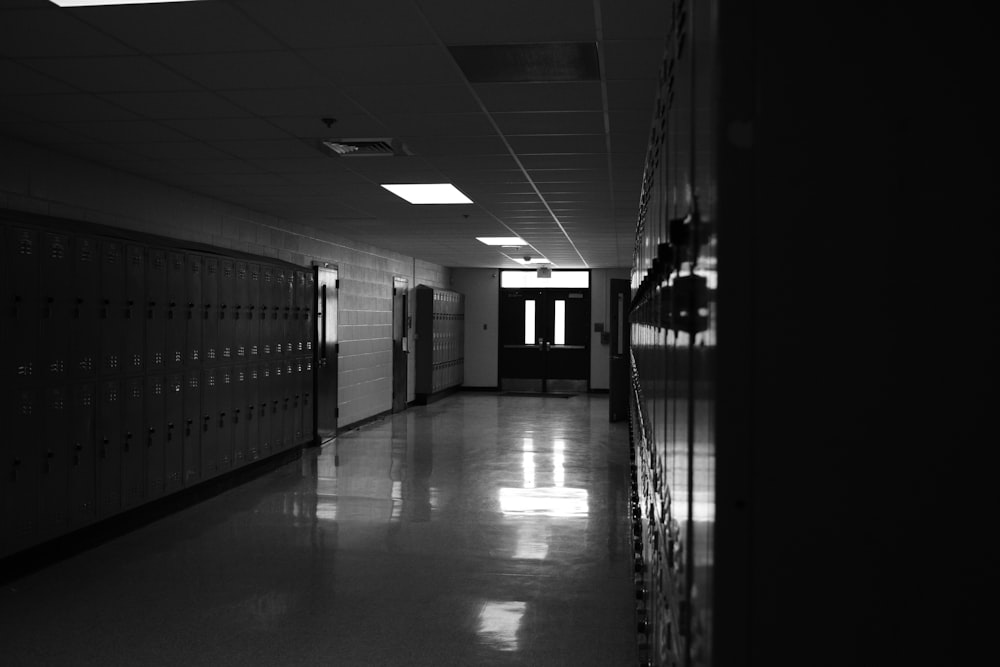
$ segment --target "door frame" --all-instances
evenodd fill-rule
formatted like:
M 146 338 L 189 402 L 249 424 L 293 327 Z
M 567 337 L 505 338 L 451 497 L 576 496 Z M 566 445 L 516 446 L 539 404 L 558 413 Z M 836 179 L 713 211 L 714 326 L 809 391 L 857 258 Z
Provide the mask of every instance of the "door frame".
M 409 352 L 408 336 L 410 307 L 409 300 L 409 277 L 394 275 L 392 282 L 392 366 L 391 411 L 394 413 L 403 411 L 407 408 Z M 401 312 L 397 313 L 397 303 L 401 304 Z M 397 332 L 400 337 L 397 341 Z
M 337 264 L 322 262 L 313 262 L 314 284 L 314 292 L 311 296 L 314 308 L 315 324 L 311 333 L 313 344 L 313 366 L 314 370 L 312 379 L 313 397 L 313 414 L 314 444 L 321 445 L 336 437 L 339 425 L 339 408 L 336 404 L 339 400 L 339 383 L 338 379 L 339 357 L 339 268 Z M 334 289 L 337 293 L 337 316 L 335 320 L 335 338 L 332 358 L 328 356 L 324 358 L 326 336 L 326 307 L 322 302 L 323 294 L 321 288 L 321 270 L 336 272 Z M 324 400 L 329 400 L 329 395 L 322 396 L 320 392 L 320 375 L 328 372 L 333 374 L 333 385 L 334 416 L 332 434 L 327 430 L 327 435 L 322 435 L 320 427 L 320 407 Z
M 587 288 L 538 287 L 522 288 L 506 288 L 502 286 L 502 276 L 505 271 L 517 272 L 517 269 L 503 269 L 497 268 L 497 329 L 497 365 L 496 369 L 497 389 L 504 392 L 502 366 L 503 352 L 502 325 L 500 312 L 503 302 L 504 291 L 511 289 L 538 289 L 544 291 L 550 289 L 582 289 L 586 291 L 588 308 L 588 334 L 586 338 L 586 388 L 585 393 L 589 393 L 591 385 L 592 373 L 590 356 L 592 344 L 590 333 L 590 325 L 593 315 L 593 272 L 589 269 L 564 269 L 568 271 L 586 271 L 588 275 Z M 521 270 L 520 273 L 536 273 L 536 269 Z M 541 391 L 546 391 L 546 378 L 543 382 Z M 553 274 L 560 270 L 553 269 Z

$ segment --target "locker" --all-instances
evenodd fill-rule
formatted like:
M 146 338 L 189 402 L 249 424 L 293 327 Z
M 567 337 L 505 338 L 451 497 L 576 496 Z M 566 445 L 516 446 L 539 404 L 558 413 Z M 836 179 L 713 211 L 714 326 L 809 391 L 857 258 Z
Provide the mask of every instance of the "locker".
M 294 341 L 295 321 L 293 320 L 294 300 L 295 272 L 291 268 L 278 272 L 282 279 L 280 283 L 281 287 L 280 299 L 281 303 L 281 352 L 286 355 L 294 353 Z
M 145 391 L 145 377 L 129 377 L 124 382 L 125 389 L 124 402 L 124 430 L 121 441 L 122 507 L 131 508 L 143 502 L 145 489 L 144 479 L 145 473 L 144 451 L 145 447 L 144 426 Z
M 304 441 L 313 442 L 315 439 L 313 395 L 314 378 L 313 373 L 313 362 L 312 357 L 307 356 L 302 358 L 303 370 L 300 379 L 300 390 L 303 396 L 302 405 L 302 428 Z
M 258 366 L 257 394 L 258 404 L 258 427 L 260 458 L 267 458 L 273 452 L 272 445 L 272 430 L 271 426 L 275 416 L 271 400 L 271 379 L 273 374 L 271 364 L 263 363 Z
M 217 376 L 218 383 L 216 395 L 216 401 L 218 417 L 217 422 L 217 458 L 220 473 L 233 469 L 234 453 L 234 420 L 236 415 L 233 404 L 234 386 L 233 367 L 225 366 L 220 369 Z
M 124 365 L 125 343 L 125 260 L 123 243 L 112 240 L 100 240 L 100 316 L 101 328 L 100 333 L 101 361 L 99 372 L 103 375 L 112 375 L 120 373 Z
M 8 551 L 16 551 L 30 546 L 39 540 L 38 510 L 40 458 L 37 454 L 39 436 L 42 432 L 41 427 L 43 406 L 40 401 L 40 390 L 28 387 L 19 387 L 11 392 L 9 423 L 9 435 L 7 439 L 4 460 L 4 474 L 7 479 L 4 507 L 7 513 L 3 523 Z
M 204 262 L 202 293 L 203 314 L 202 321 L 202 345 L 205 363 L 216 363 L 221 360 L 221 351 L 219 347 L 219 314 L 221 310 L 219 302 L 220 270 L 220 263 L 218 258 L 212 257 L 205 257 Z
M 166 351 L 167 329 L 169 325 L 168 314 L 173 316 L 173 310 L 168 305 L 167 297 L 168 293 L 168 251 L 162 248 L 150 248 L 148 252 L 148 260 L 146 268 L 146 278 L 144 311 L 145 323 L 145 366 L 148 371 L 161 372 L 166 366 Z
M 186 273 L 185 289 L 186 349 L 186 364 L 198 367 L 202 362 L 204 357 L 203 322 L 207 314 L 207 308 L 203 300 L 203 278 L 204 268 L 202 256 L 188 253 L 185 257 Z
M 304 374 L 304 366 L 302 358 L 298 357 L 290 361 L 291 377 L 287 379 L 289 383 L 288 392 L 291 397 L 291 425 L 286 430 L 290 438 L 289 445 L 297 445 L 303 442 L 304 438 L 302 412 L 304 400 L 302 381 Z
M 165 332 L 166 368 L 176 370 L 183 368 L 188 352 L 187 337 L 189 322 L 192 318 L 195 305 L 188 296 L 187 287 L 187 273 L 189 269 L 184 253 L 169 252 L 167 256 L 167 284 L 165 301 L 166 307 L 165 315 L 166 323 Z
M 260 264 L 254 263 L 248 263 L 248 293 L 247 302 L 249 310 L 248 317 L 248 356 L 251 362 L 255 362 L 259 360 L 261 352 L 260 345 L 260 334 L 264 312 L 261 306 L 261 289 L 262 277 Z
M 165 416 L 167 388 L 167 378 L 162 375 L 154 375 L 146 377 L 146 387 L 144 412 L 145 416 L 143 433 L 145 460 L 145 473 L 144 477 L 145 499 L 150 500 L 158 498 L 164 494 L 166 489 L 165 476 L 165 451 L 166 423 Z
M 43 236 L 40 256 L 40 282 L 39 366 L 36 370 L 38 377 L 48 383 L 65 383 L 69 373 L 69 325 L 72 309 L 72 295 L 70 291 L 73 260 L 69 235 L 46 231 Z
M 268 396 L 270 403 L 270 445 L 272 454 L 282 451 L 285 447 L 284 429 L 285 403 L 284 387 L 285 371 L 283 362 L 279 361 L 270 365 L 271 372 L 268 384 Z
M 70 405 L 67 388 L 63 386 L 47 388 L 44 393 L 43 437 L 35 440 L 40 468 L 39 500 L 40 538 L 47 539 L 64 533 L 68 528 L 69 446 Z
M 270 360 L 272 353 L 272 332 L 274 327 L 271 308 L 274 296 L 275 271 L 273 267 L 264 265 L 261 269 L 260 294 L 260 313 L 259 318 L 261 324 L 259 334 L 260 358 L 266 361 Z
M 246 394 L 245 406 L 246 410 L 246 458 L 247 462 L 259 459 L 261 455 L 260 444 L 260 409 L 258 397 L 259 393 L 260 373 L 258 365 L 249 365 L 247 369 Z
M 316 296 L 316 277 L 312 271 L 305 271 L 305 285 L 303 297 L 303 318 L 300 324 L 301 328 L 301 334 L 304 345 L 304 351 L 310 355 L 314 348 L 313 342 L 315 314 L 314 307 Z
M 235 261 L 231 259 L 224 259 L 219 260 L 218 327 L 218 342 L 220 359 L 227 363 L 231 362 L 235 354 L 235 318 L 236 314 L 235 293 L 236 288 Z
M 164 493 L 172 493 L 184 487 L 184 391 L 185 379 L 183 373 L 175 373 L 167 376 L 166 381 L 164 404 L 164 422 L 165 430 L 163 439 Z
M 126 372 L 142 372 L 145 366 L 145 314 L 146 252 L 145 247 L 129 243 L 126 247 L 126 275 L 124 313 L 125 341 L 124 365 Z
M 202 427 L 201 402 L 202 389 L 201 374 L 198 370 L 189 370 L 184 375 L 183 406 L 183 421 L 182 440 L 183 486 L 188 487 L 197 483 L 202 479 L 201 466 L 201 449 Z
M 71 375 L 78 378 L 94 378 L 98 366 L 100 342 L 99 271 L 99 249 L 96 239 L 78 235 L 71 245 L 73 258 L 71 294 L 73 294 L 73 307 L 69 326 Z
M 219 442 L 219 418 L 220 406 L 219 399 L 221 392 L 220 388 L 222 380 L 221 369 L 217 368 L 206 368 L 202 374 L 201 421 L 201 433 L 200 454 L 202 479 L 209 479 L 217 475 L 220 469 Z
M 68 451 L 69 467 L 68 492 L 69 500 L 69 521 L 71 527 L 76 528 L 91 524 L 96 518 L 97 497 L 96 474 L 96 464 L 97 456 L 95 439 L 97 416 L 97 402 L 95 385 L 91 383 L 73 385 L 71 389 L 70 443 Z
M 306 305 L 308 301 L 305 271 L 295 270 L 294 275 L 292 321 L 292 329 L 291 334 L 293 346 L 292 353 L 299 355 L 305 353 L 305 334 L 308 330 L 304 328 L 307 320 Z
M 248 399 L 248 388 L 249 380 L 247 366 L 238 366 L 233 369 L 233 378 L 232 393 L 230 402 L 232 413 L 233 467 L 239 467 L 245 465 L 248 460 L 248 439 L 250 420 L 250 413 Z
M 250 292 L 249 285 L 249 264 L 244 261 L 237 261 L 235 265 L 235 287 L 233 300 L 234 304 L 233 323 L 233 358 L 240 362 L 246 362 L 249 356 L 250 320 L 251 312 L 249 296 Z
M 98 407 L 97 436 L 97 451 L 98 517 L 103 518 L 117 513 L 121 510 L 122 462 L 121 458 L 123 431 L 123 402 L 121 381 L 116 379 L 105 379 L 100 382 L 100 394 Z
M 8 311 L 10 319 L 7 324 L 8 366 L 4 372 L 4 377 L 20 384 L 33 383 L 37 378 L 38 326 L 40 313 L 39 302 L 39 260 L 38 233 L 32 230 L 16 228 L 7 228 L 6 252 L 7 278 L 10 302 Z

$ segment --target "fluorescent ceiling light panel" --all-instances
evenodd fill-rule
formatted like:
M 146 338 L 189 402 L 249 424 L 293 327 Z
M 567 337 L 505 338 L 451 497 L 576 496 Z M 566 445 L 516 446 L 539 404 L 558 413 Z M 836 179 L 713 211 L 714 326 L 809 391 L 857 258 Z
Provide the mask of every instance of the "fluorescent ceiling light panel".
M 476 237 L 477 240 L 487 245 L 494 246 L 504 246 L 519 247 L 527 245 L 525 241 L 519 237 Z
M 146 4 L 157 4 L 173 2 L 182 2 L 201 1 L 199 0 L 49 0 L 54 4 L 61 7 L 75 7 L 98 6 L 123 5 Z
M 422 184 L 381 184 L 382 187 L 412 204 L 469 204 L 474 203 L 450 183 L 424 183 Z

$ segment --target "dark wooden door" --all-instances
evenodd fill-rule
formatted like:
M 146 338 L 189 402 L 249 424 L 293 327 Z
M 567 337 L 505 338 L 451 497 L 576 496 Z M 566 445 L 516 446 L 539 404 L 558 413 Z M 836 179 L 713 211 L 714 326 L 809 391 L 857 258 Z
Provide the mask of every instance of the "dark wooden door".
M 339 343 L 338 332 L 338 293 L 339 285 L 337 268 L 317 267 L 315 320 L 316 326 L 316 369 L 315 373 L 316 383 L 314 395 L 317 399 L 313 402 L 317 437 L 321 443 L 335 437 L 337 432 L 338 368 Z
M 408 341 L 407 337 L 408 321 L 408 279 L 395 277 L 393 283 L 393 371 L 392 412 L 398 412 L 406 409 L 407 397 Z

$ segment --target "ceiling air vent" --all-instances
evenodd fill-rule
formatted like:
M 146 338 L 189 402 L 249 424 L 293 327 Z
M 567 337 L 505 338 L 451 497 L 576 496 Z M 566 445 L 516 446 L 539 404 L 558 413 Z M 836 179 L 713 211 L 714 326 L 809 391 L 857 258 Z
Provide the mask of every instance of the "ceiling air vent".
M 323 139 L 319 141 L 320 148 L 324 153 L 336 157 L 362 157 L 381 156 L 388 157 L 411 154 L 400 140 L 389 138 L 365 138 L 361 139 Z

